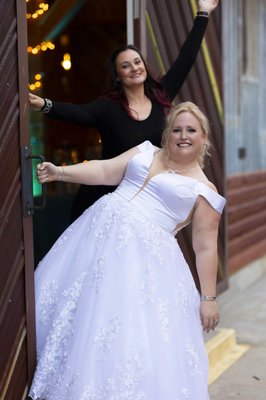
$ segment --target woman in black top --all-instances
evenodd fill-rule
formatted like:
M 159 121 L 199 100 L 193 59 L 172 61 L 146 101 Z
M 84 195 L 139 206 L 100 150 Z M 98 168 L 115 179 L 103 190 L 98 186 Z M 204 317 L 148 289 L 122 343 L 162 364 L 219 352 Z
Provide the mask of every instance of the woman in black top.
M 131 45 L 122 46 L 114 51 L 109 59 L 110 89 L 103 96 L 87 104 L 79 105 L 53 101 L 31 94 L 29 98 L 31 107 L 36 110 L 42 110 L 48 117 L 76 124 L 97 128 L 101 137 L 102 147 L 102 158 L 106 159 L 114 157 L 148 139 L 156 146 L 160 146 L 165 117 L 170 105 L 182 86 L 197 56 L 207 26 L 209 14 L 217 7 L 219 0 L 198 0 L 198 6 L 199 10 L 192 29 L 183 45 L 177 58 L 168 71 L 159 82 L 152 78 L 142 56 L 136 47 Z M 71 219 L 74 220 L 102 195 L 113 190 L 113 187 L 100 186 L 94 187 L 81 186 L 78 191 L 72 209 Z

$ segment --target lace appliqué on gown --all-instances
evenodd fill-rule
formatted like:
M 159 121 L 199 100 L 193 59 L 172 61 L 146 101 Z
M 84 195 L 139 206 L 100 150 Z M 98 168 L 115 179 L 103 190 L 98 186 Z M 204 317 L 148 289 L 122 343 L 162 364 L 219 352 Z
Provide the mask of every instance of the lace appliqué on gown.
M 122 322 L 120 318 L 116 316 L 111 318 L 108 322 L 108 326 L 106 328 L 102 328 L 99 333 L 95 336 L 94 342 L 96 349 L 96 358 L 98 361 L 103 360 L 105 359 L 107 352 L 108 354 L 111 350 L 115 340 L 119 333 L 121 329 Z
M 80 399 L 81 400 L 146 400 L 150 400 L 139 387 L 142 379 L 145 373 L 144 360 L 141 351 L 132 352 L 126 359 L 124 365 L 115 365 L 113 376 L 108 379 L 106 384 L 102 386 L 96 386 L 93 382 L 86 387 Z
M 73 327 L 72 325 L 82 287 L 83 287 L 87 273 L 88 272 L 83 272 L 78 279 L 76 279 L 70 287 L 63 291 L 63 295 L 66 299 L 61 310 L 58 310 L 56 318 L 52 321 L 52 325 L 49 336 L 47 337 L 45 345 L 41 353 L 37 348 L 37 353 L 38 363 L 36 371 L 41 373 L 37 374 L 33 384 L 32 393 L 42 393 L 44 399 L 53 393 L 54 388 L 58 382 L 58 371 L 63 370 L 67 363 L 67 346 L 69 337 L 73 334 Z
M 59 248 L 67 243 L 69 239 L 74 228 L 74 225 L 72 225 L 68 228 L 67 228 L 63 235 L 60 237 L 53 247 L 52 251 L 55 253 L 57 252 Z
M 186 351 L 188 355 L 189 371 L 189 372 L 191 376 L 201 376 L 203 373 L 200 366 L 201 365 L 200 361 L 200 357 L 198 352 L 190 339 L 187 339 L 186 346 Z
M 96 265 L 93 269 L 93 273 L 91 286 L 94 287 L 96 292 L 98 292 L 100 287 L 103 282 L 106 275 L 107 264 L 105 256 L 98 258 Z
M 189 316 L 189 310 L 191 309 L 191 305 L 195 305 L 199 300 L 199 294 L 194 284 L 190 286 L 189 290 L 186 282 L 186 278 L 182 275 L 178 281 L 177 280 L 177 285 L 179 296 L 179 307 L 184 315 L 187 319 Z
M 166 300 L 159 299 L 158 302 L 159 314 L 161 330 L 162 332 L 163 338 L 165 342 L 169 342 L 170 341 L 169 322 L 170 322 L 168 306 L 168 299 Z
M 145 265 L 144 268 L 144 277 L 143 281 L 142 281 L 139 289 L 140 295 L 140 304 L 153 303 L 155 303 L 156 299 L 156 292 L 155 277 L 154 268 L 150 265 Z
M 170 321 L 169 316 L 168 303 L 168 299 L 163 300 L 163 299 L 159 297 L 157 291 L 157 287 L 155 283 L 155 273 L 154 268 L 150 265 L 146 265 L 148 266 L 144 266 L 144 279 L 141 283 L 139 290 L 140 304 L 144 305 L 150 303 L 156 307 L 160 326 L 163 338 L 165 342 L 169 342 L 170 338 L 169 331 L 169 323 Z
M 187 388 L 185 388 L 181 390 L 182 398 L 182 400 L 187 400 L 191 399 L 191 391 Z M 178 396 L 176 400 L 179 400 L 180 398 L 180 396 Z
M 53 280 L 48 284 L 43 287 L 40 294 L 39 305 L 37 309 L 37 314 L 38 312 L 40 322 L 44 325 L 50 324 L 54 316 L 55 308 L 56 310 L 57 298 L 57 291 L 58 287 L 56 281 Z
M 107 221 L 99 230 L 99 228 L 95 230 L 96 245 L 97 247 L 101 246 L 102 242 L 108 237 L 112 228 L 116 223 L 116 216 L 115 214 L 111 214 L 107 220 Z

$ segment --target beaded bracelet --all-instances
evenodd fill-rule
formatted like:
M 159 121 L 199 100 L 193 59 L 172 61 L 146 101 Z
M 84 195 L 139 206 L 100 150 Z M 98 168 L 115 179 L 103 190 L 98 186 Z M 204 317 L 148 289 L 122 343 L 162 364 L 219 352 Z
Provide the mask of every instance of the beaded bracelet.
M 209 13 L 206 11 L 198 11 L 197 14 L 197 16 L 202 16 L 208 18 L 209 17 Z
M 200 301 L 215 301 L 216 300 L 216 296 L 200 296 Z

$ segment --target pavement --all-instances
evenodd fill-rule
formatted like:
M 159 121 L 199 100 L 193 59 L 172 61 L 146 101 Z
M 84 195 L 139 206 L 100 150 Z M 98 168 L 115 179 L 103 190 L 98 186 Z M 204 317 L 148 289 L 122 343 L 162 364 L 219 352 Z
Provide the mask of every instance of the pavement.
M 220 309 L 220 315 L 221 319 L 218 330 L 214 333 L 212 337 L 205 337 L 206 345 L 209 355 L 210 365 L 209 388 L 210 400 L 228 400 L 232 399 L 249 400 L 266 400 L 266 256 L 261 259 L 254 262 L 229 278 L 229 288 L 217 297 Z

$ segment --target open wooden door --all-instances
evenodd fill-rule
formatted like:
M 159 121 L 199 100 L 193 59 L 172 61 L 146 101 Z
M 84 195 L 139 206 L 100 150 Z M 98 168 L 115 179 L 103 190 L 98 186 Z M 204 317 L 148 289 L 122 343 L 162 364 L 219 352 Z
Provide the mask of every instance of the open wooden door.
M 28 67 L 27 44 L 26 2 L 19 0 L 0 1 L 0 13 L 1 17 L 0 32 L 1 41 L 0 50 L 0 90 L 1 94 L 0 111 L 0 157 L 1 161 L 0 176 L 1 187 L 0 196 L 0 342 L 1 346 L 0 357 L 0 400 L 20 400 L 26 398 L 29 383 L 33 374 L 35 363 L 34 281 L 33 276 L 34 271 L 33 258 L 32 213 L 31 206 L 28 200 L 22 202 L 22 187 L 26 183 L 22 181 L 22 170 L 25 170 L 25 163 L 22 158 L 31 164 L 31 160 L 25 157 L 25 149 L 29 144 L 28 101 Z M 31 174 L 31 166 L 27 168 Z M 30 199 L 31 193 L 28 193 Z
M 197 10 L 196 0 L 127 0 L 128 14 L 128 42 L 134 42 L 141 51 L 145 58 L 153 75 L 158 78 L 166 72 L 174 60 L 193 25 L 193 21 Z M 222 91 L 222 58 L 221 39 L 222 35 L 221 26 L 221 7 L 219 6 L 211 15 L 201 50 L 194 65 L 191 70 L 188 77 L 175 101 L 192 101 L 197 104 L 208 117 L 212 125 L 212 143 L 214 147 L 210 164 L 206 166 L 205 171 L 211 181 L 215 183 L 220 194 L 225 195 L 224 137 L 223 122 Z M 219 239 L 218 291 L 224 290 L 228 285 L 226 264 L 227 256 L 226 231 L 226 212 L 224 212 L 220 226 Z M 198 280 L 196 272 L 194 255 L 191 245 L 189 229 L 180 234 L 179 241 L 197 284 Z

